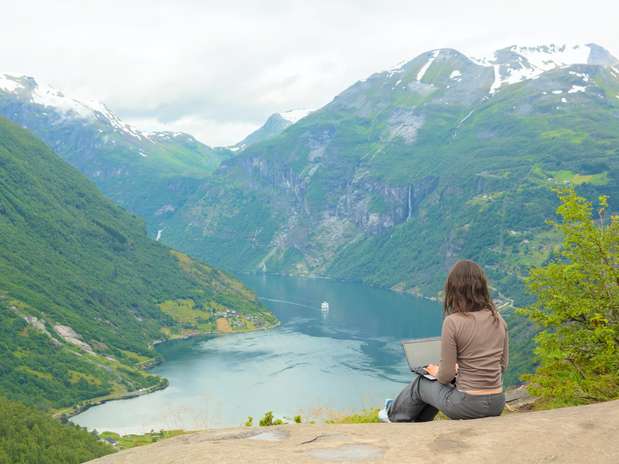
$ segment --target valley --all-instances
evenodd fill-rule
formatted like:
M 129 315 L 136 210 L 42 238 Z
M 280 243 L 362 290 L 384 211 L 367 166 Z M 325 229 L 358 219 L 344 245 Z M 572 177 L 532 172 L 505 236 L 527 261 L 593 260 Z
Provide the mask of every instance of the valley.
M 122 434 L 145 433 L 151 430 L 197 429 L 241 426 L 250 415 L 256 421 L 271 409 L 277 417 L 291 418 L 300 414 L 304 422 L 324 420 L 340 414 L 372 408 L 401 388 L 410 375 L 399 341 L 405 339 L 433 336 L 440 334 L 441 308 L 437 302 L 362 285 L 329 280 L 257 275 L 240 275 L 240 279 L 259 296 L 260 300 L 271 309 L 282 325 L 272 330 L 196 338 L 159 344 L 156 349 L 164 361 L 149 372 L 169 380 L 169 387 L 151 394 L 94 407 L 70 419 L 75 423 L 92 429 L 111 431 Z M 323 300 L 329 301 L 330 310 L 322 313 L 320 305 Z
M 167 386 L 167 380 L 143 370 L 159 360 L 153 346 L 156 341 L 216 332 L 218 318 L 230 318 L 234 330 L 248 330 L 275 325 L 276 319 L 250 290 L 233 277 L 151 240 L 146 235 L 143 222 L 108 200 L 86 179 L 27 131 L 0 117 L 0 230 L 3 244 L 0 256 L 0 371 L 0 391 L 10 399 L 18 400 L 42 410 L 63 413 L 82 408 L 103 398 L 118 398 L 135 391 L 150 391 Z M 181 309 L 191 306 L 191 318 Z
M 494 300 L 510 328 L 511 363 L 503 378 L 505 386 L 517 385 L 535 367 L 532 349 L 538 328 L 515 309 L 535 300 L 524 288 L 530 269 L 565 259 L 560 249 L 561 233 L 547 222 L 557 217 L 557 189 L 571 187 L 588 201 L 608 196 L 608 218 L 619 211 L 619 60 L 598 44 L 511 46 L 477 59 L 450 48 L 432 49 L 394 68 L 372 74 L 344 89 L 320 109 L 274 112 L 260 128 L 233 145 L 215 148 L 182 131 L 141 131 L 124 122 L 101 102 L 80 100 L 28 76 L 0 73 L 0 402 L 42 424 L 40 428 L 82 439 L 84 457 L 105 454 L 112 449 L 70 425 L 44 421 L 50 415 L 110 434 L 236 426 L 271 409 L 280 417 L 323 420 L 335 411 L 354 412 L 373 407 L 408 383 L 410 372 L 401 354 L 401 339 L 439 336 L 444 278 L 459 259 L 477 260 L 489 274 Z M 609 322 L 595 315 L 594 329 Z
M 617 59 L 598 44 L 504 48 L 486 59 L 473 59 L 453 49 L 432 50 L 388 71 L 376 73 L 346 89 L 322 109 L 274 114 L 259 130 L 231 148 L 208 148 L 186 134 L 144 133 L 125 125 L 99 103 L 72 108 L 80 103 L 31 79 L 5 75 L 0 86 L 0 113 L 35 132 L 65 159 L 92 179 L 112 199 L 145 219 L 151 236 L 171 246 L 229 271 L 329 277 L 435 297 L 440 292 L 443 276 L 456 259 L 465 257 L 477 260 L 487 268 L 497 291 L 523 305 L 529 301 L 521 282 L 529 267 L 549 259 L 555 242 L 542 218 L 551 216 L 557 204 L 552 188 L 573 184 L 586 198 L 608 195 L 617 209 L 617 116 L 619 109 L 619 65 Z

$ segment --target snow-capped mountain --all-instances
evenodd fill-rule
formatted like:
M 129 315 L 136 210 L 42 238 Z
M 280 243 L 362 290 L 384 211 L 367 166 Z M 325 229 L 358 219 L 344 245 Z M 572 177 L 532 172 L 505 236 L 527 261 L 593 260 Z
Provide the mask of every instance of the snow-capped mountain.
M 619 60 L 598 44 L 589 44 L 522 46 L 515 45 L 495 51 L 490 56 L 479 58 L 465 55 L 453 49 L 439 49 L 428 51 L 411 60 L 386 71 L 374 74 L 358 83 L 374 82 L 383 80 L 387 81 L 394 91 L 407 88 L 418 91 L 421 84 L 430 84 L 435 86 L 439 84 L 435 78 L 436 70 L 435 63 L 452 68 L 447 79 L 442 82 L 447 88 L 462 87 L 462 83 L 469 80 L 471 85 L 466 89 L 470 93 L 473 87 L 485 86 L 484 92 L 491 95 L 496 93 L 501 88 L 527 80 L 536 79 L 543 73 L 576 65 L 596 65 L 609 68 L 613 72 L 619 73 Z M 488 71 L 492 78 L 486 87 Z
M 483 60 L 474 60 L 454 49 L 430 50 L 397 67 L 374 74 L 348 88 L 324 106 L 264 143 L 250 145 L 216 171 L 216 182 L 207 182 L 165 226 L 166 243 L 226 267 L 250 272 L 263 271 L 359 280 L 392 288 L 435 294 L 444 273 L 459 256 L 472 257 L 491 269 L 497 287 L 513 289 L 525 270 L 518 256 L 539 256 L 539 233 L 545 232 L 542 217 L 552 217 L 557 204 L 551 189 L 570 181 L 594 198 L 600 194 L 619 199 L 619 131 L 619 75 L 615 59 L 601 47 L 591 44 L 578 46 L 508 47 Z
M 493 93 L 503 86 L 520 82 L 527 79 L 535 79 L 544 72 L 579 64 L 590 65 L 613 66 L 619 63 L 607 50 L 595 44 L 556 45 L 552 44 L 532 47 L 512 46 L 496 51 L 492 57 L 472 60 L 486 67 L 491 65 L 494 69 L 495 78 L 489 93 Z
M 38 82 L 32 77 L 0 74 L 0 115 L 30 130 L 45 142 L 59 155 L 92 179 L 108 195 L 125 207 L 144 216 L 163 207 L 167 211 L 178 206 L 175 196 L 186 193 L 189 184 L 196 185 L 198 180 L 211 173 L 230 153 L 224 149 L 213 149 L 203 144 L 190 135 L 179 132 L 143 132 L 125 123 L 101 102 L 80 100 L 50 86 Z
M 7 74 L 0 74 L 0 93 L 10 94 L 15 98 L 23 102 L 42 107 L 42 111 L 52 112 L 60 120 L 69 120 L 82 121 L 86 123 L 99 123 L 109 126 L 115 131 L 141 140 L 158 139 L 158 132 L 149 133 L 140 131 L 123 122 L 102 103 L 95 100 L 81 100 L 74 98 L 47 84 L 37 82 L 34 78 L 27 76 L 19 76 Z M 166 131 L 161 134 L 172 134 Z

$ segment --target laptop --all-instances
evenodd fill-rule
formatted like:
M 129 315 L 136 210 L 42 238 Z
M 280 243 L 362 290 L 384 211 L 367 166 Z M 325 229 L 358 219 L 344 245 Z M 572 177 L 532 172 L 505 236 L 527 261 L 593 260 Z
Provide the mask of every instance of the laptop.
M 433 337 L 431 338 L 416 339 L 410 340 L 405 340 L 401 342 L 408 365 L 412 372 L 415 372 L 430 380 L 436 380 L 436 378 L 423 370 L 423 367 L 431 363 L 438 364 L 440 359 L 441 345 L 441 341 L 440 337 Z

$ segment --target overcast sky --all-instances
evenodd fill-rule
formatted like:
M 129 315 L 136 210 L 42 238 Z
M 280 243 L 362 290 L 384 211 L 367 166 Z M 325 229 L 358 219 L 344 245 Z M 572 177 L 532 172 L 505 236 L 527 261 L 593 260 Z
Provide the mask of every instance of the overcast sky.
M 202 1 L 178 0 L 170 1 L 140 0 L 64 1 L 0 0 L 0 71 L 27 74 L 78 97 L 99 99 L 126 121 L 143 130 L 167 128 L 189 132 L 209 145 L 234 144 L 260 125 L 271 113 L 291 109 L 321 107 L 352 83 L 432 48 L 450 47 L 475 56 L 514 44 L 597 42 L 619 56 L 619 1 L 487 0 L 421 1 L 308 0 Z

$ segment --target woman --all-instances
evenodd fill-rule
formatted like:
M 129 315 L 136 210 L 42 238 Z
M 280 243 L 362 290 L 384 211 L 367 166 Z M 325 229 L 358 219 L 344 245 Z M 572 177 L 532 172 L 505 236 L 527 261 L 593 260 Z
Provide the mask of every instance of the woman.
M 380 414 L 381 420 L 389 422 L 413 422 L 432 421 L 439 410 L 452 419 L 470 419 L 500 415 L 506 402 L 502 387 L 502 375 L 508 365 L 508 336 L 506 323 L 498 313 L 490 297 L 486 278 L 480 266 L 471 261 L 464 260 L 456 263 L 451 270 L 445 285 L 444 316 L 441 339 L 441 358 L 439 366 L 431 364 L 424 369 L 438 380 L 434 381 L 415 374 L 413 381 L 393 400 L 388 400 Z

